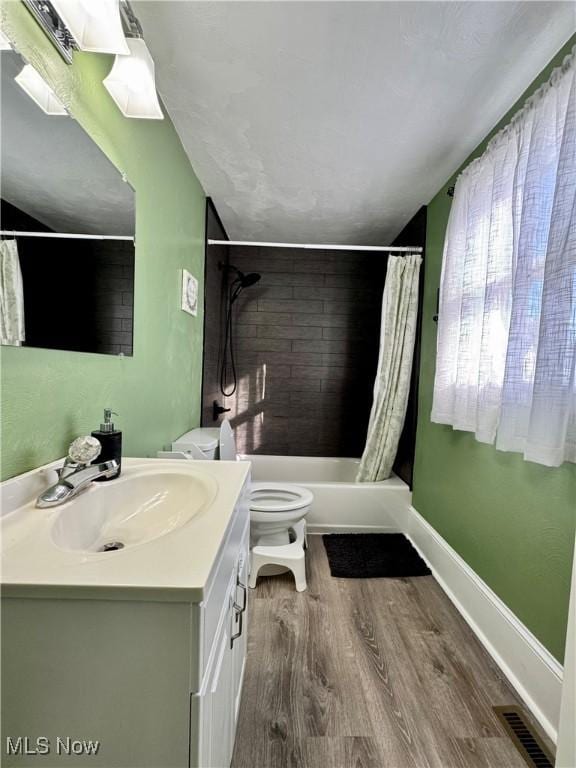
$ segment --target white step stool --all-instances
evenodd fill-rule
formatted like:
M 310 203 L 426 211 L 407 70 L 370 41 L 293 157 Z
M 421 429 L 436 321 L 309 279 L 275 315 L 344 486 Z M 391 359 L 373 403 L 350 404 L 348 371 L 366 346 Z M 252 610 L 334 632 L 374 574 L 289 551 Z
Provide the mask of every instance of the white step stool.
M 292 527 L 296 537 L 295 541 L 287 545 L 273 546 L 256 546 L 252 548 L 251 553 L 249 587 L 255 589 L 259 570 L 263 567 L 269 565 L 275 565 L 287 568 L 294 574 L 297 592 L 305 591 L 307 587 L 305 564 L 306 520 L 301 520 Z

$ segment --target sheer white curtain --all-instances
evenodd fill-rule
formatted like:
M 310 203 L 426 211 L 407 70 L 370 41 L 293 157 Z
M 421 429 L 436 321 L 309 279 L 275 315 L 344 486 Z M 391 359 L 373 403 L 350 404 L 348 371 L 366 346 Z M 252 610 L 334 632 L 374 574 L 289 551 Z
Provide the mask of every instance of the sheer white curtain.
M 507 127 L 493 138 L 484 154 L 467 167 L 457 181 L 445 242 L 440 297 L 436 368 L 432 420 L 474 433 L 479 441 L 496 444 L 498 449 L 522 452 L 527 460 L 553 466 L 576 458 L 576 48 L 546 84 L 539 89 Z

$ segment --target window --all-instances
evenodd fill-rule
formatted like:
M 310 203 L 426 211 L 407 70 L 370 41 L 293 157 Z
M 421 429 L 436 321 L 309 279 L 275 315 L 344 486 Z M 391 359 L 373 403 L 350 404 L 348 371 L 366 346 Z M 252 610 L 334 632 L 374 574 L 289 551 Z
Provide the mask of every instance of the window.
M 484 154 L 465 169 L 457 181 L 444 246 L 432 421 L 474 432 L 480 442 L 494 443 L 498 449 L 522 452 L 526 459 L 555 467 L 576 457 L 576 48 L 506 127 L 493 138 Z

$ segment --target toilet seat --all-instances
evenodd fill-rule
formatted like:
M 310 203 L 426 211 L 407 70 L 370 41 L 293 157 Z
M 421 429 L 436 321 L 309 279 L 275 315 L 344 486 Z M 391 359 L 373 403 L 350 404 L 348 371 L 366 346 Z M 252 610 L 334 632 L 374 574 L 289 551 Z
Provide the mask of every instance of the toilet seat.
M 256 512 L 269 513 L 279 513 L 295 511 L 311 505 L 313 501 L 313 494 L 307 489 L 299 486 L 286 483 L 260 482 L 251 484 L 250 499 L 250 509 Z

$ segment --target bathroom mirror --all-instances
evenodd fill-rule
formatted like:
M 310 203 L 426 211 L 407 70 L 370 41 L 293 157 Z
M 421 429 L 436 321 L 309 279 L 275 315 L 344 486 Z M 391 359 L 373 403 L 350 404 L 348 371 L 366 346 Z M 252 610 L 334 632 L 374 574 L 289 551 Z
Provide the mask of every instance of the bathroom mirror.
M 0 332 L 2 344 L 108 354 L 132 355 L 133 340 L 135 200 L 133 190 L 116 168 L 73 118 L 67 115 L 47 115 L 14 80 L 26 63 L 14 51 L 2 51 L 1 55 L 1 187 L 0 228 L 3 232 L 0 247 Z

